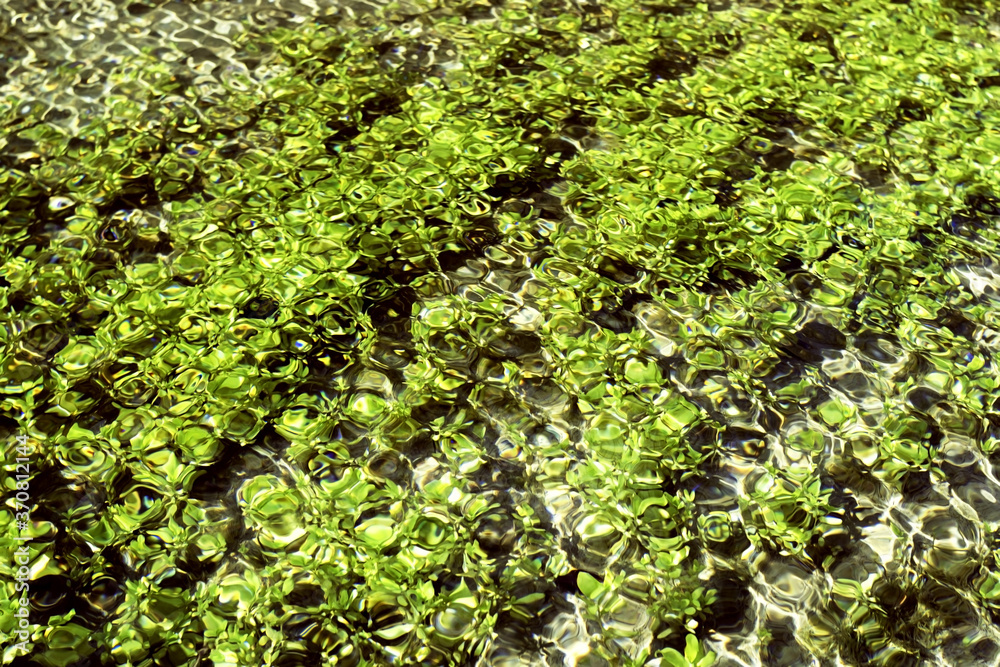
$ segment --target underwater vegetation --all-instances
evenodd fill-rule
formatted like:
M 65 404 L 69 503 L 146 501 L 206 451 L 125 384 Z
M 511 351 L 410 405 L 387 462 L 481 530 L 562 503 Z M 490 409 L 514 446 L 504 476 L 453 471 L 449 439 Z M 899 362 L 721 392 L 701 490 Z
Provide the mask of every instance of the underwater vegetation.
M 1000 324 L 1000 4 L 973 0 L 846 1 L 418 0 L 391 3 L 13 2 L 0 9 L 0 432 L 7 444 L 0 532 L 2 665 L 84 666 L 539 665 L 708 667 L 712 665 L 995 665 L 1000 659 L 1000 372 L 993 364 Z M 14 553 L 28 544 L 28 589 L 22 597 Z M 31 522 L 20 521 L 15 492 L 27 489 Z M 29 636 L 16 639 L 19 609 L 28 608 Z M 17 479 L 17 456 L 31 459 L 28 480 Z

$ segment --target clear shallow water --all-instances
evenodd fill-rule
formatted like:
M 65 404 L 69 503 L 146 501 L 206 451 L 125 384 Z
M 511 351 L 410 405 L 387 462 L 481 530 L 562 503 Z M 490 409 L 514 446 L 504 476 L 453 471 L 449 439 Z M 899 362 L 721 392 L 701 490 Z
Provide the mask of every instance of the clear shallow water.
M 427 146 L 390 143 L 400 102 L 378 94 L 337 117 L 299 90 L 278 98 L 295 61 L 263 39 L 278 27 L 304 31 L 317 20 L 374 41 L 377 65 L 413 86 L 433 77 L 458 90 L 471 78 L 445 8 L 429 15 L 361 6 L 221 3 L 9 5 L 4 38 L 8 185 L 30 174 L 41 188 L 7 198 L 4 208 L 9 430 L 31 432 L 39 451 L 37 543 L 50 554 L 31 598 L 35 621 L 94 632 L 63 651 L 39 640 L 43 663 L 312 664 L 323 656 L 348 664 L 624 664 L 696 636 L 722 665 L 915 664 L 990 665 L 998 660 L 995 582 L 998 515 L 992 346 L 996 332 L 996 200 L 988 192 L 993 100 L 973 98 L 980 125 L 912 100 L 897 101 L 883 127 L 840 139 L 809 115 L 809 94 L 796 98 L 796 113 L 773 106 L 732 125 L 704 121 L 711 91 L 672 87 L 755 51 L 770 33 L 751 31 L 755 16 L 784 16 L 821 78 L 850 80 L 859 73 L 813 52 L 831 40 L 842 61 L 854 32 L 836 35 L 767 5 L 709 7 L 743 23 L 696 57 L 673 44 L 638 67 L 663 100 L 660 128 L 623 93 L 614 113 L 569 107 L 555 126 L 527 127 L 524 140 L 545 155 L 526 178 L 454 172 L 427 183 L 405 218 L 451 196 L 466 212 L 454 220 L 428 216 L 420 226 L 434 253 L 392 225 L 393 189 L 367 171 Z M 618 38 L 624 9 L 570 5 L 532 9 L 549 22 L 589 16 L 581 52 Z M 821 192 L 855 189 L 833 203 L 857 218 L 802 223 L 803 190 L 782 191 L 786 172 Z M 97 152 L 113 147 L 140 157 L 115 184 L 88 187 Z M 650 225 L 645 195 L 661 209 L 688 206 L 709 223 L 680 230 Z M 996 36 L 995 20 L 958 7 L 951 44 Z M 308 118 L 301 108 L 323 115 L 326 157 L 317 157 L 286 118 Z M 500 58 L 508 76 L 541 77 L 547 48 Z M 698 167 L 682 140 L 703 144 L 729 132 L 749 135 Z M 330 195 L 374 204 L 321 226 Z M 638 9 L 643 20 L 681 21 L 700 10 L 680 6 Z M 672 596 L 700 585 L 717 593 L 689 614 Z M 482 93 L 471 88 L 456 116 L 481 121 Z M 712 240 L 732 209 L 750 234 Z M 880 166 L 869 156 L 882 130 L 898 156 Z M 98 269 L 70 287 L 61 266 L 76 260 Z M 988 90 L 989 57 L 958 92 Z M 501 9 L 466 8 L 464 25 L 488 24 Z M 973 153 L 965 173 L 952 176 L 945 166 L 954 152 Z M 241 88 L 260 95 L 253 109 L 224 102 Z M 323 46 L 328 70 L 362 66 Z M 926 147 L 927 117 L 953 146 Z M 636 160 L 636 144 L 655 156 L 621 174 L 614 161 Z M 276 611 L 260 591 L 291 583 Z M 928 154 L 941 163 L 938 180 L 908 177 L 927 168 Z M 320 172 L 344 179 L 333 195 L 315 183 Z M 474 157 L 455 125 L 441 139 Z M 753 247 L 755 262 L 730 258 L 739 243 Z M 690 185 L 674 186 L 670 170 L 699 175 Z M 288 259 L 292 252 L 324 258 L 322 267 Z M 257 649 L 220 632 L 249 632 Z M 377 40 L 388 24 L 407 37 Z M 948 70 L 928 59 L 926 79 Z M 246 280 L 234 269 L 250 265 L 261 273 Z M 550 77 L 524 103 L 558 85 Z M 72 424 L 102 436 L 90 443 Z M 487 127 L 486 145 L 504 135 Z M 143 160 L 163 167 L 145 176 Z

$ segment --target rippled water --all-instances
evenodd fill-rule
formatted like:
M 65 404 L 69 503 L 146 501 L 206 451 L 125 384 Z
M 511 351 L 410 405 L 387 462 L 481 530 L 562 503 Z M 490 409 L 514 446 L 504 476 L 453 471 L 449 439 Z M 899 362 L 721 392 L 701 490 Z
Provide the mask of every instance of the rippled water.
M 634 164 L 631 182 L 607 164 L 637 159 L 627 127 L 571 110 L 553 127 L 524 130 L 545 157 L 525 179 L 460 172 L 421 185 L 428 199 L 398 205 L 414 218 L 452 196 L 465 212 L 393 228 L 393 187 L 365 185 L 373 164 L 389 174 L 419 149 L 391 144 L 399 102 L 379 91 L 339 119 L 303 90 L 267 88 L 309 62 L 268 40 L 275 30 L 307 31 L 317 24 L 374 41 L 377 65 L 415 88 L 430 78 L 460 89 L 469 77 L 447 21 L 479 26 L 499 19 L 503 3 L 440 8 L 425 15 L 407 6 L 281 2 L 6 2 L 0 9 L 6 199 L 3 210 L 5 430 L 30 433 L 37 444 L 36 542 L 45 554 L 33 583 L 32 620 L 44 627 L 30 654 L 43 664 L 395 664 L 596 665 L 651 664 L 665 647 L 681 650 L 690 631 L 721 665 L 1000 665 L 998 378 L 992 364 L 998 318 L 997 198 L 985 192 L 998 144 L 988 66 L 953 85 L 967 91 L 970 130 L 946 115 L 935 132 L 967 141 L 950 149 L 913 130 L 936 105 L 907 99 L 858 143 L 832 141 L 806 122 L 808 95 L 794 114 L 775 103 L 755 116 L 765 127 L 690 171 L 702 180 L 685 191 L 651 165 Z M 750 3 L 640 5 L 643 21 L 680 20 L 688 12 L 728 12 L 740 30 L 713 36 L 718 53 L 647 44 L 643 73 L 652 81 L 677 81 L 766 42 L 752 23 L 764 15 L 802 32 L 795 42 L 844 52 L 863 25 L 832 35 L 820 25 L 794 23 L 796 8 Z M 704 109 L 711 89 L 663 93 L 663 127 L 645 125 L 649 110 L 633 113 L 650 162 L 688 164 L 682 143 L 737 131 Z M 627 12 L 617 5 L 565 2 L 524 8 L 527 15 L 591 25 L 578 50 L 615 43 Z M 804 220 L 794 191 L 775 204 L 785 171 L 821 193 L 854 187 L 858 195 L 834 200 L 855 222 Z M 736 210 L 743 236 L 725 237 L 726 222 L 655 227 L 653 209 Z M 955 31 L 998 40 L 996 7 L 951 3 Z M 329 127 L 322 157 L 283 118 L 310 119 L 304 107 Z M 331 197 L 378 204 L 330 222 L 308 217 Z M 513 50 L 502 66 L 526 82 L 544 66 Z M 882 130 L 900 155 L 890 170 L 870 155 Z M 323 45 L 322 68 L 364 67 Z M 632 183 L 658 179 L 657 205 L 645 206 Z M 90 184 L 105 163 L 123 168 L 119 181 Z M 124 165 L 94 157 L 99 151 L 140 156 Z M 256 107 L 229 105 L 229 95 L 261 96 Z M 602 200 L 588 199 L 593 177 L 607 178 Z M 947 170 L 961 151 L 982 167 Z M 840 77 L 810 51 L 812 72 Z M 912 57 L 951 57 L 923 44 Z M 282 603 L 260 602 L 268 589 L 283 590 Z M 330 177 L 342 184 L 334 194 L 316 184 Z M 475 120 L 485 98 L 458 114 Z M 3 664 L 31 664 L 8 650 Z M 961 204 L 944 210 L 944 188 Z M 502 139 L 482 129 L 482 146 Z M 389 25 L 396 41 L 377 42 Z

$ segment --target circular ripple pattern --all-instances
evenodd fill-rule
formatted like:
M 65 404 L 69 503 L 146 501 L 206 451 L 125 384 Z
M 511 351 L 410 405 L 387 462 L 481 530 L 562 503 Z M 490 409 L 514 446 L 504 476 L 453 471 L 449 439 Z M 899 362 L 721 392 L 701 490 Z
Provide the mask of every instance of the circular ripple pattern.
M 1000 655 L 1000 374 L 992 363 L 1000 328 L 1000 7 L 990 0 L 830 3 L 520 0 L 433 2 L 136 2 L 11 0 L 0 7 L 0 340 L 3 357 L 0 433 L 27 435 L 32 454 L 30 641 L 4 647 L 3 665 L 756 665 L 996 665 Z M 16 572 L 11 558 L 0 564 L 4 632 L 13 629 Z M 20 544 L 12 500 L 0 512 L 5 552 Z

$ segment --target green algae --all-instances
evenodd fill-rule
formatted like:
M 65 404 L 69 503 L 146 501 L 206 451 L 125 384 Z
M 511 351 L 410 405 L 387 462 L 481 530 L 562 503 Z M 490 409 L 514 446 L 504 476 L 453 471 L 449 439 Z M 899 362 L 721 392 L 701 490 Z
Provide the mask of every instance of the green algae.
M 108 76 L 107 110 L 75 132 L 47 119 L 48 104 L 10 96 L 0 104 L 6 135 L 1 201 L 5 428 L 29 435 L 36 461 L 33 584 L 41 591 L 77 585 L 79 604 L 32 602 L 39 624 L 29 650 L 43 665 L 71 665 L 92 653 L 108 664 L 301 664 L 322 656 L 331 664 L 512 664 L 497 638 L 566 612 L 565 591 L 580 598 L 589 664 L 711 664 L 692 637 L 714 618 L 713 571 L 747 572 L 760 553 L 805 563 L 833 576 L 829 602 L 796 636 L 812 654 L 881 666 L 928 658 L 950 622 L 926 594 L 901 633 L 889 607 L 927 582 L 973 601 L 995 626 L 997 609 L 996 515 L 972 487 L 962 499 L 979 526 L 916 554 L 899 525 L 892 569 L 854 579 L 846 542 L 862 534 L 852 470 L 887 496 L 909 497 L 918 481 L 955 482 L 955 467 L 996 465 L 996 375 L 989 352 L 996 320 L 997 179 L 996 6 L 933 3 L 615 3 L 585 6 L 388 4 L 367 29 L 347 18 L 235 39 L 241 57 L 265 62 L 251 78 L 233 68 L 195 84 L 154 53 L 130 56 Z M 736 507 L 716 512 L 696 498 L 699 480 L 735 460 L 749 467 Z M 774 457 L 764 447 L 772 435 L 787 444 Z

